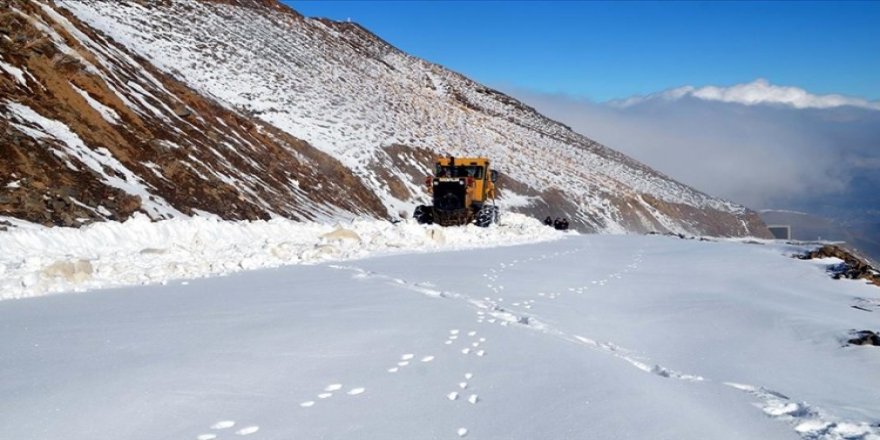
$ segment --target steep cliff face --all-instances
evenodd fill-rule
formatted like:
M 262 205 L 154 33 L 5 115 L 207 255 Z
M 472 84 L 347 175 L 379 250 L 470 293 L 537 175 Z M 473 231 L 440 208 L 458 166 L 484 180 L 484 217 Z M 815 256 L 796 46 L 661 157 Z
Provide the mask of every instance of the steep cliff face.
M 0 214 L 40 223 L 75 225 L 94 220 L 127 218 L 133 212 L 142 211 L 157 219 L 208 211 L 230 219 L 255 219 L 278 215 L 302 219 L 362 214 L 382 217 L 387 212 L 376 197 L 338 161 L 269 124 L 253 119 L 203 96 L 47 3 L 14 0 L 2 16 L 0 92 L 0 137 Z
M 168 1 L 14 0 L 4 19 L 3 60 L 13 72 L 0 75 L 5 153 L 16 160 L 3 167 L 16 174 L 0 184 L 18 187 L 0 191 L 0 214 L 67 224 L 79 218 L 122 218 L 139 209 L 157 218 L 205 211 L 227 218 L 256 218 L 274 215 L 302 218 L 366 215 L 384 217 L 405 213 L 428 198 L 421 184 L 434 154 L 489 155 L 502 173 L 502 206 L 538 216 L 566 215 L 582 230 L 608 232 L 657 230 L 717 235 L 767 235 L 763 223 L 752 211 L 696 191 L 540 115 L 530 107 L 442 67 L 405 54 L 358 25 L 304 17 L 273 0 Z M 41 215 L 38 204 L 49 209 Z

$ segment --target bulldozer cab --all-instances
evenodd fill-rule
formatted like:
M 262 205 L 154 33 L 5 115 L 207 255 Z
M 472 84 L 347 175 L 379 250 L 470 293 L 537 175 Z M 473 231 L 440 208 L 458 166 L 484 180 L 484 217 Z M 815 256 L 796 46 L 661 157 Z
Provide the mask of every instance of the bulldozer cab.
M 435 164 L 435 177 L 440 180 L 453 179 L 463 179 L 466 186 L 468 198 L 466 205 L 471 205 L 472 203 L 481 204 L 487 200 L 495 197 L 494 183 L 497 179 L 497 173 L 489 168 L 489 160 L 485 158 L 469 158 L 439 157 Z

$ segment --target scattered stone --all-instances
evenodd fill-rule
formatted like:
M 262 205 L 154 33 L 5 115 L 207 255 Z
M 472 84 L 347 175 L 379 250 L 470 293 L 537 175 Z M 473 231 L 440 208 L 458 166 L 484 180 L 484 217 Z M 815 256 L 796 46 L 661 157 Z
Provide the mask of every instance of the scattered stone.
M 179 106 L 175 106 L 174 111 L 176 115 L 182 118 L 184 118 L 192 115 L 193 113 L 188 107 L 181 105 L 177 105 Z
M 848 344 L 853 345 L 863 345 L 880 346 L 880 335 L 872 331 L 868 330 L 863 330 L 852 333 L 855 337 L 848 340 Z
M 50 38 L 44 35 L 43 37 L 30 41 L 25 45 L 25 49 L 41 55 L 50 55 L 57 52 L 56 48 Z
M 81 70 L 82 65 L 78 59 L 70 55 L 61 53 L 57 53 L 56 55 L 52 57 L 52 64 L 56 69 L 71 72 Z
M 833 279 L 863 279 L 880 287 L 880 273 L 872 267 L 863 259 L 858 257 L 849 251 L 837 245 L 825 245 L 818 249 L 814 250 L 802 255 L 796 255 L 795 257 L 803 260 L 829 258 L 836 258 L 844 261 L 839 264 L 827 268 Z

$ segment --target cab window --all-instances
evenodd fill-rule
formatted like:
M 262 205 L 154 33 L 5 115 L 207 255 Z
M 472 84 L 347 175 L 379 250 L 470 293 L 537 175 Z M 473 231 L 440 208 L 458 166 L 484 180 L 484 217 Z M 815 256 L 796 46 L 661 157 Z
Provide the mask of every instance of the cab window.
M 454 167 L 450 166 L 442 166 L 438 165 L 436 168 L 436 175 L 439 177 L 472 177 L 476 179 L 483 179 L 484 175 L 484 168 L 480 166 L 458 166 Z

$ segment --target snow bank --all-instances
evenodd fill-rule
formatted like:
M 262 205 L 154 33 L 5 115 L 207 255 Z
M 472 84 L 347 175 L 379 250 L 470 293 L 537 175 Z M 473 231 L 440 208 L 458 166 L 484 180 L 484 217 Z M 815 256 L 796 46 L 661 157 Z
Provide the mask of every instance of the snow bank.
M 0 300 L 29 297 L 50 293 L 139 284 L 158 283 L 180 278 L 195 278 L 253 269 L 353 259 L 376 255 L 416 251 L 447 250 L 527 243 L 562 238 L 565 234 L 546 227 L 530 217 L 512 213 L 503 216 L 499 225 L 488 228 L 422 226 L 411 221 L 396 224 L 375 220 L 358 220 L 345 224 L 302 223 L 283 219 L 247 222 L 229 222 L 203 217 L 183 218 L 154 222 L 141 215 L 124 222 L 103 222 L 80 228 L 51 228 L 16 230 L 0 234 Z

